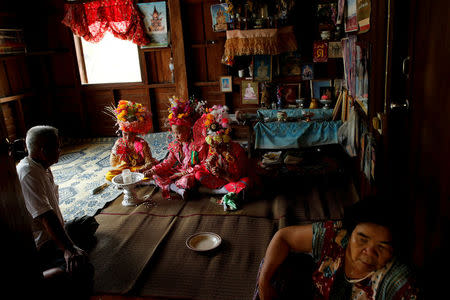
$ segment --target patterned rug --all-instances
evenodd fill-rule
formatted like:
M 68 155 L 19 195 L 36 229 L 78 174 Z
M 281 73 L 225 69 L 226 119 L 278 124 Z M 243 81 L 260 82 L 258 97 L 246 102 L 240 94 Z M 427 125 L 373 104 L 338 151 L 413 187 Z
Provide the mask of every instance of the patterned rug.
M 108 203 L 121 195 L 122 191 L 117 189 L 111 184 L 101 192 L 92 196 L 92 190 L 106 182 L 105 175 L 110 168 L 109 158 L 111 149 L 117 137 L 102 137 L 104 138 L 81 139 L 72 139 L 64 141 L 63 153 L 60 158 L 58 163 L 51 167 L 55 179 L 55 183 L 59 185 L 60 208 L 66 222 L 84 215 L 93 216 Z M 172 139 L 170 132 L 161 132 L 159 133 L 153 133 L 143 136 L 150 146 L 153 155 L 156 159 L 161 160 L 165 158 L 168 152 L 167 148 L 168 144 Z

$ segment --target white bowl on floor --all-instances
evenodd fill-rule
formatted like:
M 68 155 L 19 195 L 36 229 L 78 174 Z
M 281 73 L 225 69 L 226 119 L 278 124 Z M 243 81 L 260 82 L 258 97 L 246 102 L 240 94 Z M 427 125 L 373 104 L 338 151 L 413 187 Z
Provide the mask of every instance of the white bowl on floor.
M 190 249 L 194 251 L 203 252 L 212 250 L 216 248 L 221 244 L 222 240 L 220 236 L 218 234 L 210 232 L 199 232 L 188 237 L 186 241 L 186 246 Z

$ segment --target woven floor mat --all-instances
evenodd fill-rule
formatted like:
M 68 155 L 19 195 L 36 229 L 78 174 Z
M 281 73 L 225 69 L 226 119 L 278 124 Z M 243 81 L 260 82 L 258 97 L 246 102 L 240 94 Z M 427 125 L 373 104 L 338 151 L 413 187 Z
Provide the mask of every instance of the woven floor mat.
M 278 211 L 274 211 L 274 204 L 273 198 L 268 198 L 260 197 L 247 200 L 245 203 L 239 202 L 237 211 L 224 211 L 223 206 L 217 202 L 222 198 L 222 195 L 204 195 L 196 194 L 192 199 L 187 202 L 180 213 L 180 217 L 187 217 L 195 215 L 242 215 L 272 219 L 279 219 L 281 216 Z
M 251 299 L 255 286 L 255 282 L 259 264 L 265 252 L 267 246 L 278 225 L 276 220 L 243 216 L 207 216 L 203 215 L 179 218 L 158 252 L 152 259 L 147 268 L 143 273 L 135 290 L 136 295 L 143 296 L 191 299 Z M 210 253 L 198 253 L 187 248 L 185 244 L 187 238 L 192 234 L 205 231 L 218 233 L 222 238 L 222 244 Z
M 154 198 L 157 206 L 148 206 L 144 204 L 133 207 L 125 207 L 121 205 L 123 194 L 95 217 L 100 225 L 96 233 L 98 243 L 90 254 L 90 259 L 95 268 L 94 293 L 123 294 L 128 292 L 134 285 L 146 265 L 175 223 L 176 216 L 185 204 L 181 199 L 168 201 L 164 199 L 157 193 Z M 145 194 L 151 192 L 152 188 L 147 187 L 141 190 L 139 194 Z

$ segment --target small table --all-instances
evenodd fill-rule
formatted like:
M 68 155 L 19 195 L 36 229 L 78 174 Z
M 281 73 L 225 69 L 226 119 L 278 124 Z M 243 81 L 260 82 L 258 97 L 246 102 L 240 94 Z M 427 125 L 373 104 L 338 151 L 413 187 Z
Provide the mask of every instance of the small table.
M 276 121 L 276 114 L 278 110 L 258 110 L 258 115 L 269 122 L 259 122 L 254 125 L 255 139 L 255 149 L 282 149 L 301 148 L 334 144 L 338 143 L 337 135 L 338 129 L 342 124 L 342 121 L 328 121 L 332 113 L 332 109 L 285 109 L 288 118 L 297 118 L 302 116 L 306 113 L 314 113 L 310 122 L 303 121 L 289 122 L 280 122 Z
M 257 110 L 257 115 L 258 119 L 263 120 L 267 119 L 271 121 L 277 121 L 277 112 L 282 111 L 286 112 L 288 118 L 302 118 L 306 114 L 314 114 L 310 119 L 314 121 L 323 120 L 327 120 L 331 119 L 332 115 L 333 109 L 315 109 L 300 108 L 296 109 L 261 109 Z

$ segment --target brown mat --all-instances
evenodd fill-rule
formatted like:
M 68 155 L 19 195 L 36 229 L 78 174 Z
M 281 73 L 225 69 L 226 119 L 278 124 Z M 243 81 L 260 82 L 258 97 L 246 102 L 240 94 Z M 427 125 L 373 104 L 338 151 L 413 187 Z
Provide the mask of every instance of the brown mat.
M 159 297 L 199 299 L 251 299 L 254 290 L 257 270 L 269 242 L 277 227 L 277 221 L 269 220 L 264 218 L 235 215 L 210 216 L 204 215 L 200 216 L 195 215 L 189 217 L 179 218 L 158 252 L 151 260 L 147 269 L 143 272 L 141 280 L 135 291 L 137 295 Z M 221 245 L 211 253 L 199 253 L 188 249 L 185 244 L 186 239 L 192 234 L 204 231 L 216 232 L 223 240 Z
M 98 243 L 90 254 L 90 259 L 95 268 L 94 287 L 94 293 L 112 293 L 122 294 L 128 292 L 133 286 L 160 243 L 171 229 L 176 220 L 176 216 L 185 204 L 183 200 L 163 200 L 160 194 L 156 194 L 154 198 L 158 205 L 154 207 L 149 207 L 144 204 L 134 207 L 125 207 L 121 205 L 123 195 L 119 197 L 95 218 L 100 225 L 96 233 Z M 146 187 L 140 190 L 139 194 L 145 194 L 151 192 L 152 188 Z
M 212 216 L 216 215 L 220 216 L 227 215 L 241 215 L 273 219 L 278 219 L 282 216 L 277 213 L 274 213 L 274 207 L 273 199 L 269 198 L 260 198 L 248 200 L 247 202 L 240 205 L 238 210 L 232 211 L 224 211 L 223 206 L 216 202 L 223 197 L 218 195 L 197 195 L 196 197 L 188 201 L 180 213 L 179 217 L 188 217 L 196 215 L 208 215 Z
M 134 295 L 173 298 L 206 299 L 250 299 L 253 293 L 258 266 L 273 235 L 278 229 L 290 225 L 342 217 L 342 204 L 356 202 L 353 184 L 345 181 L 332 183 L 305 182 L 289 192 L 275 196 L 266 195 L 243 204 L 239 210 L 227 213 L 215 201 L 219 196 L 215 197 L 198 195 L 186 202 L 178 198 L 174 200 L 163 200 L 160 191 L 153 196 L 153 200 L 157 202 L 157 207 L 149 207 L 144 204 L 134 207 L 125 207 L 121 206 L 122 196 L 117 199 L 107 207 L 96 217 L 100 225 L 97 234 L 99 243 L 90 256 L 96 269 L 95 286 L 95 293 L 121 294 L 129 292 Z M 189 250 L 185 245 L 186 238 L 192 234 L 201 231 L 210 231 L 220 234 L 224 240 L 222 245 L 212 253 L 202 254 Z M 150 193 L 153 187 L 144 187 L 139 190 L 139 196 Z

